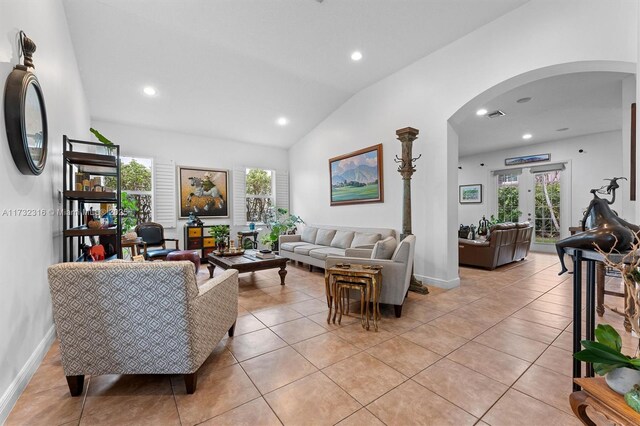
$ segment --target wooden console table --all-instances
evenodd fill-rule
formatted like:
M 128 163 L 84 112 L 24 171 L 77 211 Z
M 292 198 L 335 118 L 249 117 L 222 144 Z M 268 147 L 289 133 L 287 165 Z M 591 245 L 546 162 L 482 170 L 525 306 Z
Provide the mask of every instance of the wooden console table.
M 585 425 L 594 426 L 597 424 L 589 416 L 587 409 L 588 406 L 597 413 L 603 416 L 616 425 L 629 426 L 640 425 L 640 413 L 638 413 L 628 406 L 624 400 L 623 396 L 610 389 L 606 383 L 604 378 L 600 377 L 596 378 L 584 378 L 574 379 L 574 383 L 582 388 L 582 390 L 573 392 L 570 396 L 570 401 L 571 407 L 574 413 Z

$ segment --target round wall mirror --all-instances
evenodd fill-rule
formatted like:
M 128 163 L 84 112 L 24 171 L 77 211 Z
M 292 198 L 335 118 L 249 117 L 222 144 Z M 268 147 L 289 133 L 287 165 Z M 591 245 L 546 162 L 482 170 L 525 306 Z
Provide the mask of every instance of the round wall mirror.
M 12 155 L 18 169 L 24 174 L 40 175 L 44 169 L 47 157 L 47 120 L 44 100 L 41 88 L 35 75 L 25 70 L 21 66 L 17 66 L 11 73 L 7 79 L 4 98 L 6 131 Z

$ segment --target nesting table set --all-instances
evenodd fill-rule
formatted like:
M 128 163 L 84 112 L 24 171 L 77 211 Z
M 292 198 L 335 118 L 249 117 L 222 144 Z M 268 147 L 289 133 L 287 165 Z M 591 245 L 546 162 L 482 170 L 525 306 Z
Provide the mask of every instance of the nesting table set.
M 373 304 L 373 323 L 375 331 L 378 331 L 378 321 L 380 317 L 379 299 L 382 282 L 382 266 L 361 265 L 357 264 L 343 265 L 339 264 L 325 270 L 325 279 L 327 302 L 329 309 L 327 323 L 336 323 L 336 317 L 340 325 L 344 307 L 345 296 L 347 304 L 347 314 L 349 310 L 349 290 L 360 290 L 360 308 L 361 326 L 369 331 L 370 304 Z

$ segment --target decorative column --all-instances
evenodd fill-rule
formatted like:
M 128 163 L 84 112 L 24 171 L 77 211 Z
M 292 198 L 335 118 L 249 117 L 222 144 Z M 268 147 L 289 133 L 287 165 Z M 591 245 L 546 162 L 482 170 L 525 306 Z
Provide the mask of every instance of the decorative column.
M 418 157 L 412 157 L 412 148 L 413 142 L 417 137 L 419 130 L 411 127 L 406 127 L 396 131 L 397 138 L 402 145 L 402 156 L 401 158 L 396 155 L 395 162 L 399 164 L 398 171 L 401 175 L 403 180 L 403 207 L 401 240 L 412 233 L 411 200 L 411 179 L 413 174 L 416 170 L 414 163 L 421 157 L 421 153 Z M 409 290 L 423 294 L 427 294 L 428 290 L 412 273 L 412 276 Z

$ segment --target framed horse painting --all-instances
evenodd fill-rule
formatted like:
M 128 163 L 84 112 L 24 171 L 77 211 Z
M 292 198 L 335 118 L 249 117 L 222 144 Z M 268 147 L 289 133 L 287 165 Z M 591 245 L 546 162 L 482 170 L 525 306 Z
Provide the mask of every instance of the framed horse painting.
M 228 193 L 228 171 L 215 169 L 206 169 L 178 166 L 179 184 L 179 214 L 180 218 L 187 218 L 191 212 L 202 218 L 229 218 Z

